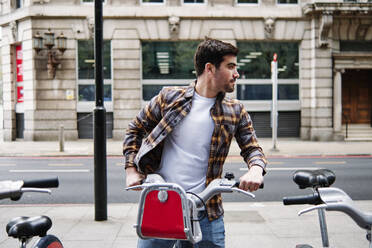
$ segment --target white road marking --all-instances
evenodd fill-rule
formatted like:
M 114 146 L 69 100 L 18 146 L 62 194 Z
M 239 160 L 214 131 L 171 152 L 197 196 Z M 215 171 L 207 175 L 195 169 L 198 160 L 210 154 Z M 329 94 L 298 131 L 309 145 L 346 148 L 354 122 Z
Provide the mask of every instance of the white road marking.
M 9 170 L 9 172 L 14 173 L 87 173 L 91 171 L 88 169 L 84 169 L 66 170 L 58 170 L 60 169 L 55 170 L 39 169 L 31 169 L 27 170 Z
M 16 164 L 0 164 L 0 167 L 7 167 L 16 166 Z
M 288 167 L 284 168 L 286 167 L 281 167 L 276 168 L 266 168 L 267 171 L 284 171 L 301 170 L 316 170 L 321 168 L 315 167 L 291 167 L 293 168 Z M 247 168 L 240 168 L 241 171 L 246 171 L 249 169 Z

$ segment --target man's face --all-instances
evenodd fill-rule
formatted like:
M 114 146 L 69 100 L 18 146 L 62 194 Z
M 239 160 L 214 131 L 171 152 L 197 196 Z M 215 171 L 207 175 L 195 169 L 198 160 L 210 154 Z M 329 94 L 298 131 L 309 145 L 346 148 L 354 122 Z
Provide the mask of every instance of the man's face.
M 235 84 L 237 79 L 239 78 L 239 74 L 237 71 L 237 60 L 236 56 L 232 55 L 227 55 L 223 57 L 224 59 L 220 65 L 216 70 L 214 74 L 214 80 L 216 89 L 220 92 L 229 93 L 234 91 Z

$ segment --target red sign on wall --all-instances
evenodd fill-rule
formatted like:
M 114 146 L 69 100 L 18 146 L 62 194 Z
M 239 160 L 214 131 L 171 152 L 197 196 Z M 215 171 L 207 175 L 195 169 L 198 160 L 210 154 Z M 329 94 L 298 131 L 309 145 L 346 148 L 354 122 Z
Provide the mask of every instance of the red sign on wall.
M 24 98 L 23 97 L 24 95 L 23 90 L 23 86 L 17 86 L 17 101 L 18 103 L 23 102 L 24 102 Z
M 24 102 L 24 98 L 23 81 L 23 59 L 22 46 L 20 45 L 18 45 L 14 48 L 16 48 L 16 75 L 17 99 L 17 103 L 21 103 Z
M 17 78 L 17 82 L 23 82 L 23 58 L 22 47 L 21 45 L 17 45 L 16 48 L 16 68 Z

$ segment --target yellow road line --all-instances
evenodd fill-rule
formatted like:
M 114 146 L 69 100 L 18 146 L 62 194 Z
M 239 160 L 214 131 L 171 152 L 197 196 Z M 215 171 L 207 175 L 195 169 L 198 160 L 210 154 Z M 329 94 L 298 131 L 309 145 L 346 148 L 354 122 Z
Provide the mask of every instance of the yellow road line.
M 271 165 L 280 165 L 285 163 L 283 162 L 278 162 L 280 161 L 272 162 L 269 161 L 268 164 Z
M 84 165 L 81 163 L 71 164 L 65 163 L 67 164 L 60 163 L 62 164 L 48 164 L 48 166 L 52 166 L 52 167 L 56 166 L 54 167 L 65 166 L 69 166 L 73 167 L 82 166 Z
M 322 165 L 327 164 L 346 164 L 346 161 L 320 161 L 316 162 L 313 163 L 317 164 L 324 164 Z

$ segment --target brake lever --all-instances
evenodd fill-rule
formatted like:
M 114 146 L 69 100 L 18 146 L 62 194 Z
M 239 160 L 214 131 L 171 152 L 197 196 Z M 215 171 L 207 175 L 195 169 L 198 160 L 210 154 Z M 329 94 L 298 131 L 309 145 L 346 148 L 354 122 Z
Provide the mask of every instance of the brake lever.
M 236 191 L 236 192 L 244 194 L 254 199 L 255 199 L 255 195 L 254 194 L 240 189 L 236 187 L 232 187 L 231 189 L 232 191 Z
M 312 211 L 318 209 L 326 209 L 327 207 L 327 205 L 325 204 L 321 204 L 319 205 L 313 206 L 302 210 L 298 212 L 298 216 L 302 216 L 301 215 Z
M 45 193 L 51 194 L 51 190 L 49 189 L 33 188 L 21 188 L 21 190 L 19 190 L 23 193 L 28 192 Z
M 141 185 L 136 185 L 134 186 L 133 186 L 125 188 L 126 191 L 138 189 L 142 189 L 146 187 L 147 186 Z

